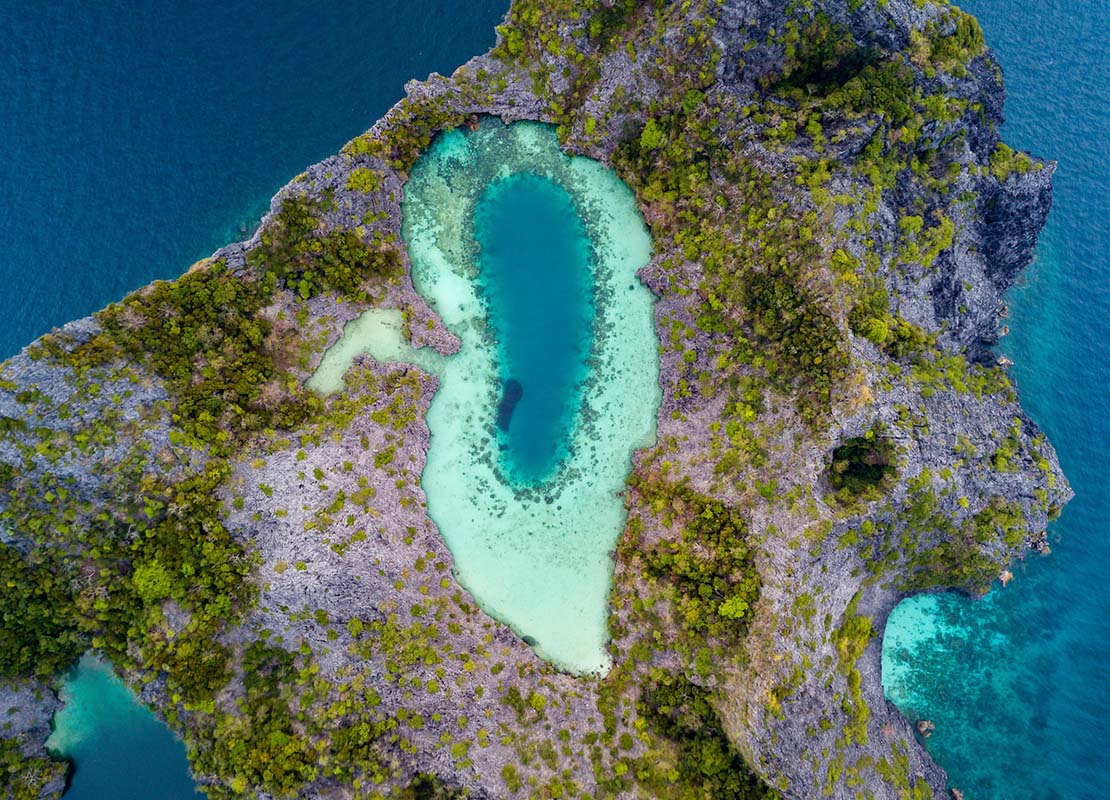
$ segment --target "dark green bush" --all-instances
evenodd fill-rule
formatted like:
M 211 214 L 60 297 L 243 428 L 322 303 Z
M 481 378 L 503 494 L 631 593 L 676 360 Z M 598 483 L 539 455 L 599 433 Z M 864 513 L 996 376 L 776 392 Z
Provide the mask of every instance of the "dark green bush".
M 780 796 L 757 776 L 729 741 L 723 729 L 709 692 L 680 675 L 666 675 L 644 689 L 640 698 L 639 709 L 653 731 L 675 743 L 679 754 L 677 769 L 679 780 L 667 796 L 677 798 L 724 800 L 772 800 Z
M 61 761 L 53 761 L 47 758 L 25 757 L 22 753 L 22 742 L 15 739 L 0 739 L 0 786 L 4 800 L 41 800 L 43 787 L 56 777 L 64 776 L 68 765 Z
M 870 290 L 861 292 L 849 315 L 849 325 L 853 332 L 877 344 L 890 355 L 896 358 L 907 358 L 923 354 L 932 344 L 932 338 L 921 329 L 913 325 L 890 311 L 889 295 L 884 287 L 878 286 Z
M 247 648 L 243 655 L 246 694 L 239 700 L 237 712 L 219 714 L 215 722 L 215 730 L 207 737 L 206 746 L 194 755 L 195 767 L 203 772 L 222 776 L 229 781 L 233 789 L 260 788 L 283 795 L 289 794 L 318 775 L 317 754 L 308 738 L 302 735 L 286 695 L 297 682 L 292 656 L 284 650 L 256 641 Z
M 422 773 L 415 776 L 411 782 L 399 792 L 399 800 L 456 800 L 472 796 L 469 792 L 460 788 L 445 783 L 435 775 Z
M 883 434 L 880 428 L 876 427 L 866 432 L 865 436 L 849 438 L 833 450 L 831 462 L 827 472 L 829 483 L 842 499 L 873 499 L 891 488 L 897 474 L 897 450 L 892 440 Z
M 858 45 L 848 30 L 831 22 L 826 14 L 820 13 L 802 28 L 793 49 L 793 55 L 777 85 L 777 89 L 797 88 L 824 94 L 842 86 L 876 61 L 881 56 L 877 48 Z
M 664 509 L 666 515 L 673 514 L 682 526 L 678 541 L 664 540 L 644 553 L 646 571 L 649 576 L 667 585 L 680 620 L 687 629 L 700 634 L 740 636 L 747 630 L 751 617 L 748 611 L 758 598 L 760 581 L 747 540 L 747 524 L 741 513 L 716 500 L 699 495 L 687 487 L 636 482 L 635 487 L 653 507 Z
M 981 28 L 975 17 L 954 8 L 950 14 L 956 18 L 952 32 L 947 35 L 941 35 L 935 23 L 931 23 L 928 30 L 930 41 L 930 55 L 932 63 L 944 69 L 950 69 L 957 66 L 962 67 L 985 51 L 986 46 Z
M 828 406 L 833 385 L 845 375 L 847 361 L 842 334 L 827 310 L 827 302 L 808 286 L 806 267 L 820 262 L 821 248 L 811 234 L 817 222 L 777 198 L 772 177 L 721 144 L 703 92 L 690 91 L 675 112 L 651 119 L 638 135 L 630 137 L 614 154 L 614 164 L 655 220 L 651 229 L 657 240 L 671 238 L 682 255 L 701 264 L 706 278 L 698 290 L 705 299 L 698 321 L 699 326 L 731 341 L 735 350 L 727 358 L 733 364 L 749 364 L 759 352 L 767 380 L 778 390 L 797 397 L 799 410 L 808 421 L 817 421 Z M 729 183 L 743 192 L 743 204 L 734 215 L 718 214 L 721 181 Z
M 321 231 L 318 217 L 321 213 L 320 205 L 303 194 L 285 198 L 276 216 L 261 234 L 261 244 L 249 253 L 248 262 L 281 285 L 306 299 L 327 291 L 333 291 L 344 297 L 356 298 L 370 279 L 388 279 L 399 274 L 401 269 L 400 255 L 391 247 L 366 245 L 353 230 Z
M 306 417 L 311 400 L 284 372 L 282 345 L 270 341 L 271 323 L 259 313 L 272 300 L 273 279 L 231 273 L 224 262 L 219 261 L 194 269 L 173 282 L 156 282 L 97 314 L 103 331 L 86 342 L 67 350 L 59 339 L 45 336 L 41 343 L 45 352 L 78 371 L 103 366 L 121 357 L 143 365 L 166 380 L 174 405 L 174 422 L 192 439 L 225 450 L 245 434 L 269 427 L 293 427 Z
M 0 677 L 11 678 L 30 677 L 49 678 L 71 665 L 88 645 L 77 624 L 78 614 L 70 588 L 71 576 L 63 563 L 38 551 L 25 555 L 12 547 L 0 542 Z

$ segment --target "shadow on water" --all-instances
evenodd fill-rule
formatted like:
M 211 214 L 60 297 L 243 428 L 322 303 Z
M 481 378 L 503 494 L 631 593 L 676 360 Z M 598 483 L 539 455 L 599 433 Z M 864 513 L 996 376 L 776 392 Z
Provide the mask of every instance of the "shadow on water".
M 502 395 L 497 410 L 496 423 L 499 430 L 505 433 L 509 430 L 514 410 L 523 396 L 523 388 L 520 382 L 510 378 L 503 383 Z

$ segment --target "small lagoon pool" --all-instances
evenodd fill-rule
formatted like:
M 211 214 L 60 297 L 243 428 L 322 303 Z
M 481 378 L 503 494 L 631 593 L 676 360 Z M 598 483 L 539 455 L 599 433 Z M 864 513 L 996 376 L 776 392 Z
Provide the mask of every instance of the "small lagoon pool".
M 46 744 L 51 751 L 73 762 L 74 767 L 64 800 L 201 800 L 205 797 L 196 788 L 189 772 L 185 748 L 164 723 L 138 701 L 132 692 L 112 671 L 109 665 L 90 655 L 85 655 L 66 679 L 61 694 L 64 705 L 54 718 L 54 731 Z
M 488 613 L 506 623 L 556 666 L 576 673 L 603 672 L 610 666 L 606 651 L 611 552 L 625 524 L 623 490 L 635 449 L 653 444 L 660 398 L 652 296 L 635 275 L 651 258 L 651 241 L 630 189 L 609 169 L 595 160 L 564 155 L 550 126 L 485 119 L 475 128 L 442 133 L 414 167 L 403 201 L 403 237 L 409 249 L 414 285 L 462 342 L 459 352 L 446 358 L 404 347 L 389 311 L 371 310 L 350 324 L 308 384 L 325 392 L 338 390 L 354 355 L 366 351 L 380 360 L 412 361 L 438 375 L 440 385 L 429 410 L 430 447 L 422 482 L 431 514 L 453 555 L 457 577 Z

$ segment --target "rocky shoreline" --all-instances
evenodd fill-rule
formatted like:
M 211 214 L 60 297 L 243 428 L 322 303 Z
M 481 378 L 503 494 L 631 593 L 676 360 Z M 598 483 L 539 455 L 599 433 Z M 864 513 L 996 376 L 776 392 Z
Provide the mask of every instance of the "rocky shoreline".
M 24 787 L 31 797 L 59 797 L 67 784 L 68 764 L 53 759 L 46 750 L 45 743 L 52 731 L 51 720 L 62 704 L 58 696 L 49 687 L 29 681 L 0 683 L 0 709 L 4 715 L 4 721 L 0 725 L 0 762 L 4 767 L 4 775 L 13 796 L 17 796 L 15 786 Z

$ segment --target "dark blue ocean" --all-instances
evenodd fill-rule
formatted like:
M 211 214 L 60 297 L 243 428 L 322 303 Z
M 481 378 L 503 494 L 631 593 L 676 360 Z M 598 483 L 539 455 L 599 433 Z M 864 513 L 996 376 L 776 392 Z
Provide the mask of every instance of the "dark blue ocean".
M 365 129 L 399 96 L 405 79 L 448 70 L 489 46 L 506 1 L 390 0 L 371 3 L 154 2 L 0 1 L 0 358 L 57 324 L 91 312 L 154 278 L 170 277 L 256 224 L 272 193 L 285 181 Z M 978 603 L 946 595 L 919 608 L 931 615 L 892 657 L 913 665 L 906 715 L 933 719 L 938 729 L 927 745 L 970 800 L 989 798 L 1091 800 L 1110 796 L 1110 607 L 1110 540 L 1103 531 L 1110 514 L 1110 359 L 1105 346 L 1110 321 L 1110 74 L 1110 3 L 1105 0 L 968 0 L 1005 68 L 1009 95 L 1005 133 L 1010 143 L 1059 161 L 1054 208 L 1026 282 L 1011 294 L 1011 335 L 1004 341 L 1025 405 L 1054 441 L 1078 496 L 1051 530 L 1053 555 L 1022 564 L 1013 583 Z M 167 769 L 130 751 L 118 753 L 120 769 Z M 67 800 L 106 797 L 114 790 L 81 786 L 81 769 Z
M 327 4 L 305 0 L 96 0 L 0 0 L 0 295 L 0 357 L 8 356 L 51 327 L 91 312 L 155 278 L 170 278 L 227 242 L 242 238 L 258 221 L 274 192 L 308 165 L 327 156 L 367 128 L 402 95 L 403 82 L 437 71 L 445 73 L 491 46 L 508 0 L 330 0 Z
M 1052 556 L 1031 558 L 1014 571 L 1016 580 L 978 603 L 947 595 L 920 605 L 935 616 L 931 626 L 912 614 L 919 631 L 904 652 L 888 655 L 913 664 L 907 717 L 932 719 L 938 728 L 927 745 L 968 800 L 1100 800 L 1110 797 L 1110 561 L 1110 350 L 1110 164 L 1110 3 L 1105 0 L 967 0 L 960 5 L 977 16 L 1004 69 L 1008 94 L 1003 132 L 1009 143 L 1058 162 L 1053 208 L 1032 266 L 1010 297 L 1011 331 L 1000 348 L 1016 362 L 1012 370 L 1026 408 L 1054 442 L 1077 496 L 1050 530 Z

